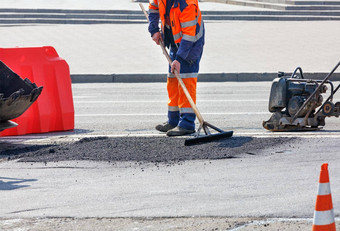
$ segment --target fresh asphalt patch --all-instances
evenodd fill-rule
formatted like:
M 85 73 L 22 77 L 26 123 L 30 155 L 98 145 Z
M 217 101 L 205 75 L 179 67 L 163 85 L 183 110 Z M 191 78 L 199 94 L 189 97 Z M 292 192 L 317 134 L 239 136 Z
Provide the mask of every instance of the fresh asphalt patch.
M 288 145 L 299 138 L 289 138 L 285 137 L 271 138 L 241 137 L 233 137 L 217 141 L 190 146 L 184 146 L 185 138 L 153 137 L 118 137 L 112 138 L 104 137 L 84 138 L 78 141 L 71 143 L 44 145 L 36 145 L 14 144 L 0 142 L 0 159 L 5 160 L 12 160 L 17 159 L 23 162 L 47 162 L 70 161 L 74 160 L 78 161 L 82 160 L 93 161 L 120 162 L 127 161 L 131 162 L 168 163 L 176 163 L 191 160 L 207 160 L 237 158 L 244 158 L 258 155 L 265 149 L 273 149 Z

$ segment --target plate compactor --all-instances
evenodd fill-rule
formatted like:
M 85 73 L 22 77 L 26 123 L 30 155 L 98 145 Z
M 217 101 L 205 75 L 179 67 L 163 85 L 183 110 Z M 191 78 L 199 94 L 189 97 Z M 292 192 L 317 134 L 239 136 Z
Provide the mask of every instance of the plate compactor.
M 340 102 L 333 103 L 333 97 L 340 87 L 340 83 L 335 89 L 333 83 L 329 79 L 331 76 L 339 66 L 340 61 L 329 74 L 322 80 L 305 79 L 301 67 L 296 68 L 292 75 L 287 75 L 283 72 L 279 72 L 278 78 L 274 79 L 272 83 L 269 102 L 269 111 L 273 113 L 268 121 L 263 121 L 263 127 L 268 130 L 273 131 L 311 131 L 321 129 L 325 124 L 325 118 L 333 116 L 339 117 L 340 113 Z M 325 94 L 330 87 L 330 92 L 325 102 L 322 94 Z

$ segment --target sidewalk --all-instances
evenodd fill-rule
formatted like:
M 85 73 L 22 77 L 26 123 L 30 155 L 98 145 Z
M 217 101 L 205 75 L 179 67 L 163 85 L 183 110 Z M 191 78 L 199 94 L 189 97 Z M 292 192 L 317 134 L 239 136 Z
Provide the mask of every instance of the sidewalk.
M 299 65 L 305 73 L 328 73 L 340 60 L 340 46 L 337 46 L 340 33 L 338 21 L 259 21 L 228 21 L 216 23 L 205 23 L 206 31 L 206 43 L 200 70 L 202 78 L 222 79 L 226 77 L 230 80 L 244 80 L 244 76 L 250 76 L 250 80 L 271 80 L 277 71 L 292 72 Z M 1 34 L 5 35 L 0 38 L 1 47 L 54 46 L 60 56 L 68 62 L 73 79 L 81 81 L 81 77 L 98 76 L 106 82 L 118 77 L 127 82 L 131 79 L 145 79 L 145 81 L 155 81 L 163 77 L 167 70 L 167 63 L 159 47 L 152 43 L 147 28 L 147 24 L 112 24 L 90 25 L 48 25 L 16 26 L 4 26 L 0 27 Z M 16 8 L 87 9 L 139 9 L 138 3 L 134 3 L 129 0 L 121 1 L 115 1 L 103 0 L 95 2 L 88 0 L 82 2 L 61 0 L 45 2 L 47 0 L 34 1 L 18 0 L 14 3 L 9 0 L 0 2 L 0 8 Z M 216 3 L 205 3 L 200 3 L 202 10 L 220 10 L 245 9 L 245 7 Z M 253 78 L 252 73 L 258 77 Z
M 0 8 L 9 8 L 40 9 L 80 9 L 103 10 L 140 10 L 139 3 L 131 0 L 99 0 L 95 1 L 89 0 L 81 0 L 83 1 L 75 0 L 54 0 L 56 1 L 48 0 L 14 0 L 16 1 L 8 0 L 2 0 L 0 3 Z M 201 11 L 202 10 L 225 11 L 230 10 L 253 10 L 258 8 L 231 5 L 218 3 L 208 2 L 200 2 Z M 148 3 L 143 3 L 143 4 L 147 10 Z

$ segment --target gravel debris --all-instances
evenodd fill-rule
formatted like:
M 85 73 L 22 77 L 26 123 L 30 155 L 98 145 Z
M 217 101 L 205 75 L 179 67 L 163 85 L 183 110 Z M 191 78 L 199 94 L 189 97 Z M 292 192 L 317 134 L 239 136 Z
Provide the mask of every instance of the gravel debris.
M 121 161 L 144 162 L 172 164 L 190 160 L 207 160 L 237 158 L 242 158 L 256 156 L 262 150 L 288 144 L 298 138 L 266 138 L 244 137 L 233 137 L 229 138 L 213 142 L 190 146 L 184 146 L 185 138 L 153 137 L 120 137 L 116 138 L 100 137 L 84 138 L 73 143 L 46 145 L 34 145 L 12 144 L 0 143 L 0 159 L 5 159 L 10 160 L 17 159 L 24 162 L 51 162 L 77 160 L 98 161 L 116 162 Z

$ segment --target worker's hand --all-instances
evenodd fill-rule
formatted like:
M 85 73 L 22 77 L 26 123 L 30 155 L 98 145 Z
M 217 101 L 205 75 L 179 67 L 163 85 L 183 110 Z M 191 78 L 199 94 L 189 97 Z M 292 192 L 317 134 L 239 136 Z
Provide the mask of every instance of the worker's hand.
M 153 34 L 152 39 L 152 40 L 156 42 L 157 46 L 158 44 L 159 46 L 162 39 L 161 33 L 159 32 L 157 32 Z
M 171 65 L 171 71 L 173 74 L 175 70 L 177 70 L 179 74 L 180 72 L 180 62 L 179 62 L 176 60 L 174 60 Z

